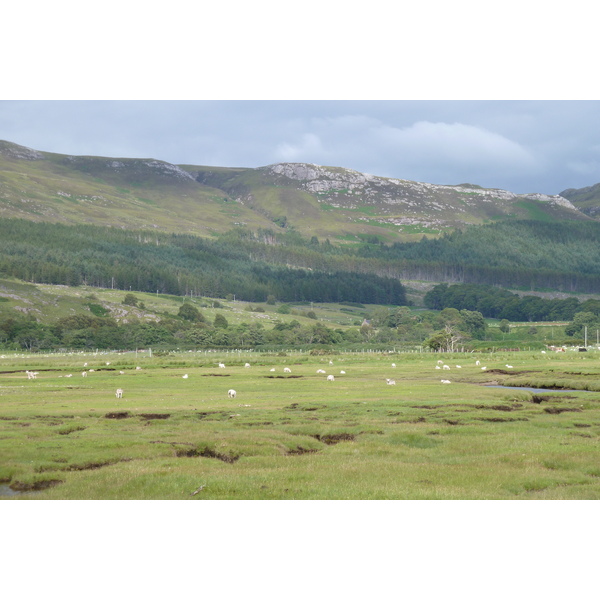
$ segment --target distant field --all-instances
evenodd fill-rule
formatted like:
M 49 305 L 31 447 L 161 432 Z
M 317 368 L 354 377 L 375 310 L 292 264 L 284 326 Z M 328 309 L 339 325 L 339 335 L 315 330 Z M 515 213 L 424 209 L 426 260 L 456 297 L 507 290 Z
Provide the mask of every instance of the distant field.
M 526 352 L 451 354 L 412 354 L 358 353 L 316 357 L 301 353 L 273 354 L 246 352 L 196 352 L 153 355 L 149 352 L 31 355 L 0 353 L 0 499 L 187 499 L 192 500 L 259 499 L 538 499 L 600 499 L 600 355 L 597 351 L 556 353 Z M 484 387 L 484 383 L 545 388 L 541 391 Z M 123 399 L 115 398 L 115 389 L 123 388 Z M 26 370 L 37 372 L 35 379 L 27 379 Z M 237 391 L 235 398 L 228 398 L 229 388 Z

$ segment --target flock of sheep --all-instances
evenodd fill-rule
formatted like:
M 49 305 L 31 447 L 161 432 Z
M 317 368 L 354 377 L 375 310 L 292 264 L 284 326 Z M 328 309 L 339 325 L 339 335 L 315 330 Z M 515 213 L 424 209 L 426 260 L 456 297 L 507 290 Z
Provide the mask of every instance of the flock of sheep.
M 319 374 L 327 375 L 326 380 L 329 382 L 334 382 L 336 377 L 332 374 L 326 374 L 326 371 L 320 368 L 316 372 Z M 435 369 L 442 370 L 451 370 L 451 367 L 443 362 L 442 360 L 438 360 Z M 230 388 L 227 393 L 229 399 L 235 399 L 237 394 L 236 390 Z M 26 373 L 28 379 L 35 379 L 39 373 L 27 370 Z M 115 393 L 117 399 L 122 399 L 124 391 L 122 388 L 118 388 Z M 86 377 L 89 373 L 94 372 L 94 368 L 82 371 L 81 376 Z M 386 378 L 387 385 L 396 385 L 395 379 Z M 485 366 L 481 366 L 479 359 L 474 363 L 484 371 L 488 368 Z M 292 370 L 288 367 L 284 367 L 283 372 L 287 374 L 291 374 Z M 441 379 L 441 384 L 449 384 L 452 382 L 447 379 Z M 222 369 L 226 368 L 224 363 L 218 362 L 218 367 Z M 511 365 L 507 364 L 504 366 L 508 369 L 515 368 Z M 250 363 L 245 363 L 244 368 L 251 368 Z M 188 379 L 188 373 L 182 375 L 182 379 Z M 462 369 L 462 365 L 455 365 L 455 368 Z M 271 368 L 269 372 L 275 372 L 276 368 Z M 345 375 L 345 371 L 341 369 L 340 374 Z M 391 363 L 392 368 L 396 367 L 396 363 Z M 333 367 L 333 361 L 329 361 L 329 365 Z M 135 370 L 141 370 L 141 367 L 137 366 Z M 68 374 L 64 377 L 72 377 L 72 374 Z M 124 374 L 125 372 L 121 370 L 119 374 Z M 110 362 L 106 362 L 106 365 L 110 365 Z M 89 366 L 85 362 L 84 367 Z

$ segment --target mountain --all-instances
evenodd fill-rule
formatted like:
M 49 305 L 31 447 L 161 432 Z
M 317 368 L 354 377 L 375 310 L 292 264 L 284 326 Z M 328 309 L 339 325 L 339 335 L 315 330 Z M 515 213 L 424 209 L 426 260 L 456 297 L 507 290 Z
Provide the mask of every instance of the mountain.
M 591 186 L 577 189 L 570 188 L 560 193 L 562 197 L 566 198 L 583 213 L 592 217 L 596 217 L 600 216 L 600 183 Z
M 431 237 L 469 225 L 479 225 L 509 219 L 530 219 L 551 222 L 591 220 L 591 216 L 579 210 L 565 197 L 539 194 L 519 194 L 497 189 L 485 189 L 473 184 L 441 185 L 374 176 L 339 167 L 327 167 L 303 163 L 282 163 L 256 168 L 240 168 L 175 165 L 159 160 L 64 155 L 35 150 L 0 140 L 0 218 L 23 218 L 36 221 L 70 224 L 91 224 L 213 237 L 236 227 L 245 227 L 252 230 L 269 229 L 279 232 L 294 230 L 306 237 L 327 238 L 334 242 L 380 241 L 385 242 L 414 241 L 426 235 Z

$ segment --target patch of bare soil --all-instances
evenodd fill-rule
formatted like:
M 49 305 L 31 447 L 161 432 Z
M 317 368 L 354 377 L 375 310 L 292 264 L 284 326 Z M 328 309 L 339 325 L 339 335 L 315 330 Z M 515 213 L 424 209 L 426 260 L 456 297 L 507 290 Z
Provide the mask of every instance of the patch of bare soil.
M 185 449 L 177 449 L 175 453 L 177 457 L 203 457 L 214 458 L 230 464 L 235 462 L 239 459 L 239 455 L 231 455 L 219 453 L 207 447 L 202 449 L 194 448 L 189 450 Z
M 122 411 L 118 412 L 112 412 L 105 414 L 105 418 L 114 419 L 122 419 L 127 418 L 131 416 L 129 412 L 125 411 Z
M 278 375 L 274 376 L 272 375 L 264 376 L 264 377 L 269 378 L 287 379 L 290 378 L 303 378 L 303 376 L 301 375 L 286 375 L 288 376 Z
M 526 418 L 504 418 L 493 417 L 489 418 L 479 418 L 476 420 L 487 422 L 505 422 L 524 421 L 528 421 L 528 419 Z
M 9 487 L 14 491 L 21 492 L 38 491 L 47 489 L 55 486 L 64 482 L 61 480 L 44 480 L 31 483 L 27 483 L 16 481 L 10 484 Z
M 341 433 L 339 434 L 329 434 L 321 435 L 317 434 L 313 435 L 316 439 L 328 445 L 333 445 L 343 441 L 355 441 L 355 435 L 347 433 Z
M 555 407 L 546 407 L 548 408 L 544 408 L 544 411 L 549 414 L 559 414 L 563 412 L 582 412 L 581 409 L 577 408 Z
M 231 375 L 229 374 L 213 373 L 210 373 L 206 374 L 202 374 L 202 376 L 209 377 L 228 377 Z
M 143 419 L 145 420 L 160 419 L 166 419 L 170 418 L 170 414 L 148 413 L 138 415 Z
M 487 369 L 483 374 L 491 374 L 514 375 L 521 375 L 535 373 L 539 371 L 520 371 L 500 369 L 498 368 L 496 369 Z
M 308 449 L 301 446 L 299 446 L 295 449 L 291 449 L 287 450 L 286 454 L 289 455 L 300 455 L 310 453 L 316 453 L 320 451 L 317 449 Z

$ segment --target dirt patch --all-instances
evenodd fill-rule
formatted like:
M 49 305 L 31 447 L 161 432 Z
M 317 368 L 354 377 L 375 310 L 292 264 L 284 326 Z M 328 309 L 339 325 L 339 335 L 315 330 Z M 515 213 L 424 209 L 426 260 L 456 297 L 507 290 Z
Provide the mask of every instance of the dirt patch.
M 483 373 L 487 374 L 491 374 L 514 375 L 521 375 L 535 373 L 538 371 L 520 371 L 500 369 L 488 369 Z
M 303 378 L 303 376 L 299 375 L 286 375 L 288 376 L 278 375 L 276 376 L 269 375 L 263 377 L 270 378 L 286 379 L 291 378 Z
M 268 426 L 273 425 L 273 422 L 270 422 L 266 421 L 264 422 L 251 422 L 241 423 L 242 425 L 251 426 Z
M 146 413 L 138 415 L 143 419 L 145 420 L 162 419 L 166 419 L 170 418 L 171 414 L 161 414 L 147 413 Z
M 548 413 L 549 414 L 559 414 L 563 412 L 582 412 L 581 409 L 577 408 L 552 407 L 546 407 L 548 408 L 544 408 L 544 412 Z
M 38 491 L 47 489 L 55 486 L 64 482 L 61 480 L 43 480 L 31 483 L 26 483 L 17 481 L 9 485 L 10 489 L 14 491 L 21 492 Z
M 587 428 L 591 427 L 591 424 L 575 423 L 574 426 L 580 428 Z
M 347 433 L 342 433 L 338 434 L 328 434 L 322 435 L 316 434 L 312 436 L 322 442 L 328 445 L 333 445 L 343 441 L 355 441 L 355 435 Z
M 95 470 L 115 463 L 107 460 L 102 462 L 92 462 L 80 464 L 70 465 L 66 468 L 60 470 L 73 471 Z
M 120 411 L 122 412 L 111 412 L 106 414 L 104 418 L 115 419 L 122 419 L 127 418 L 131 416 L 129 412 L 125 411 Z
M 411 406 L 411 408 L 421 409 L 425 409 L 432 410 L 440 408 L 439 406 L 426 405 L 422 405 L 420 406 Z
M 526 418 L 506 418 L 493 417 L 489 418 L 480 418 L 476 420 L 487 422 L 505 422 L 524 421 L 528 421 L 528 419 Z
M 290 449 L 286 451 L 287 456 L 288 455 L 299 455 L 311 453 L 316 453 L 320 451 L 317 449 L 309 449 L 299 446 L 295 449 Z
M 225 374 L 217 373 L 219 374 L 214 373 L 211 373 L 207 374 L 202 374 L 203 377 L 227 377 L 232 376 L 229 374 Z
M 175 453 L 177 457 L 201 457 L 214 458 L 230 464 L 235 462 L 239 459 L 239 455 L 230 455 L 219 453 L 207 447 L 201 449 L 195 448 L 189 450 L 185 449 L 177 449 Z

